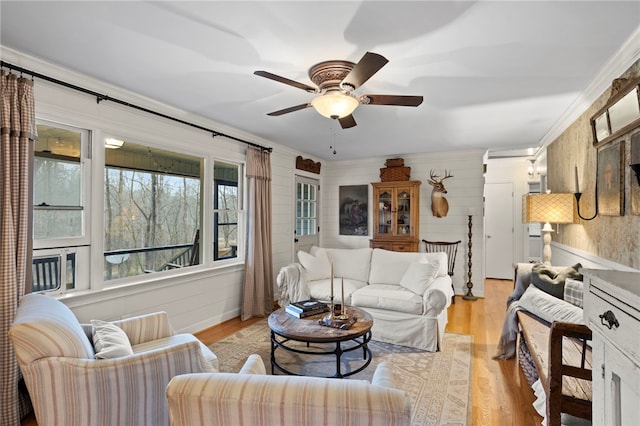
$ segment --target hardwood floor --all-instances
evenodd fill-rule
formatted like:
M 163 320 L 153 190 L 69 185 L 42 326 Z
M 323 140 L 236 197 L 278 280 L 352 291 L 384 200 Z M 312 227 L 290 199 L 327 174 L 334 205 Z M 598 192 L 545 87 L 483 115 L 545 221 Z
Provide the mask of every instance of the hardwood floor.
M 485 283 L 485 297 L 472 302 L 464 300 L 458 295 L 455 303 L 449 309 L 449 320 L 446 332 L 469 334 L 474 336 L 474 350 L 472 398 L 472 426 L 529 426 L 540 425 L 542 419 L 533 409 L 532 404 L 535 399 L 515 359 L 504 361 L 492 360 L 500 334 L 506 310 L 506 299 L 512 293 L 513 283 L 509 280 L 497 280 L 487 279 Z M 227 336 L 242 328 L 255 323 L 259 318 L 243 322 L 236 318 L 195 334 L 207 345 Z M 22 422 L 22 426 L 38 426 L 32 417 Z

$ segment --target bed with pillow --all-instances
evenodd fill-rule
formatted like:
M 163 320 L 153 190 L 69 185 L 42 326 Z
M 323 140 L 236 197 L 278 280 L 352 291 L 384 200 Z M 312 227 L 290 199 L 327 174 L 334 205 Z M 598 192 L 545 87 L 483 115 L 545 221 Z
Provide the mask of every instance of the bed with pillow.
M 450 277 L 447 272 L 447 253 L 418 253 L 396 252 L 375 248 L 345 249 L 312 247 L 310 252 L 299 251 L 298 262 L 282 267 L 277 277 L 280 306 L 286 306 L 291 302 L 313 299 L 330 303 L 331 291 L 331 273 L 333 269 L 334 300 L 339 303 L 344 289 L 345 304 L 362 308 L 371 314 L 374 319 L 372 333 L 375 340 L 432 351 L 438 351 L 447 322 L 447 308 L 450 304 L 453 293 Z

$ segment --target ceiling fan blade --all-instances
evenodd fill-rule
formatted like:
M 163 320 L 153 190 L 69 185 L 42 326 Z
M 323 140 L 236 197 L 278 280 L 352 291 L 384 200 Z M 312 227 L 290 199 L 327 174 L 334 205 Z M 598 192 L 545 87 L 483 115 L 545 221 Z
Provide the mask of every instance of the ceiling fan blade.
M 272 116 L 278 116 L 292 112 L 307 108 L 311 106 L 311 103 L 305 103 L 280 110 L 268 113 L 267 115 Z
M 310 93 L 317 93 L 318 91 L 317 89 L 299 82 L 265 71 L 255 71 L 254 73 L 255 75 L 270 79 L 275 81 L 295 87 L 306 91 Z
M 343 130 L 344 129 L 351 128 L 351 127 L 355 127 L 357 124 L 352 114 L 349 115 L 338 119 Z
M 383 67 L 388 61 L 386 58 L 378 54 L 370 52 L 366 52 L 364 56 L 360 60 L 343 80 L 341 84 L 348 84 L 352 86 L 356 89 L 366 82 L 366 81 Z
M 383 105 L 388 105 L 405 106 L 416 107 L 420 105 L 423 101 L 423 97 L 420 96 L 387 95 L 368 94 L 360 96 L 360 100 L 362 104 Z

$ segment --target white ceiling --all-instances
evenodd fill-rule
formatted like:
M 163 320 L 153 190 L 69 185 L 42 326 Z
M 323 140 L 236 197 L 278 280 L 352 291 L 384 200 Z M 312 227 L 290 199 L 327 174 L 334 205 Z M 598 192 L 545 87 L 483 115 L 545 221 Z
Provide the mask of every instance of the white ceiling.
M 472 149 L 509 149 L 536 146 L 640 25 L 640 1 L 291 1 L 165 2 L 153 1 L 75 2 L 0 1 L 1 45 L 41 58 L 182 109 L 322 158 L 344 159 Z M 266 113 L 310 101 L 314 95 L 252 74 L 261 69 L 313 86 L 306 71 L 317 62 L 333 59 L 356 61 L 368 50 L 384 56 L 390 61 L 355 93 L 424 95 L 424 103 L 416 108 L 392 106 L 360 106 L 353 114 L 359 126 L 343 130 L 336 121 L 322 117 L 311 108 L 272 118 Z

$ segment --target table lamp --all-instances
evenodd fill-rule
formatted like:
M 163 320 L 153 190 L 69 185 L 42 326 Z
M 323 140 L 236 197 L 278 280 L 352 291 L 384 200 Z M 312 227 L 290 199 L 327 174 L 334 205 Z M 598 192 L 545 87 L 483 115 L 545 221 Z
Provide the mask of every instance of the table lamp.
M 562 224 L 571 223 L 575 223 L 574 195 L 570 193 L 552 193 L 548 192 L 543 194 L 529 194 L 523 196 L 522 222 L 526 223 L 539 222 L 544 224 L 542 231 L 544 233 L 543 240 L 544 244 L 543 255 L 545 264 L 551 265 L 551 248 L 550 246 L 551 238 L 550 234 L 553 230 L 550 223 Z

